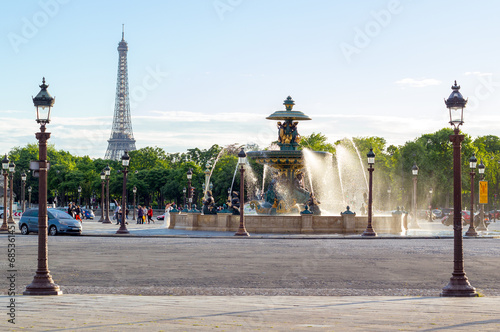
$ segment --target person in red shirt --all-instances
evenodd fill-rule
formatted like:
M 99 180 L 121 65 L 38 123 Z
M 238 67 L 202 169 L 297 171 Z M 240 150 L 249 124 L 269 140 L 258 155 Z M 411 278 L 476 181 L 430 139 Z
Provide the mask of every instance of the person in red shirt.
M 148 209 L 147 213 L 148 219 L 148 224 L 152 221 L 154 224 L 153 215 L 153 210 L 151 206 Z

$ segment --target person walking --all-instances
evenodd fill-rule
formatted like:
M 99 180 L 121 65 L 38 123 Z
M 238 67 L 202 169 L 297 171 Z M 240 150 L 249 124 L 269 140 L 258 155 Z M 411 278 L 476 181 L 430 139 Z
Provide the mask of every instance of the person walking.
M 80 215 L 81 211 L 80 206 L 77 205 L 75 209 L 74 210 L 74 215 L 76 220 L 79 220 L 80 223 L 82 223 L 82 220 Z
M 153 210 L 151 206 L 149 206 L 147 213 L 148 219 L 148 223 L 149 225 L 151 221 L 152 222 L 154 223 L 153 216 Z
M 72 203 L 70 201 L 67 212 L 70 216 L 74 218 L 74 212 Z
M 143 211 L 141 206 L 139 204 L 137 211 L 137 224 L 142 224 L 143 218 Z

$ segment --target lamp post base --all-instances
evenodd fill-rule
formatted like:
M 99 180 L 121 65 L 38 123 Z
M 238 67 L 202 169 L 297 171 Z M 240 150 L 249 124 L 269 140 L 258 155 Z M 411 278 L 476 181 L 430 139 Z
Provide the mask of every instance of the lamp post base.
M 127 228 L 125 227 L 127 226 L 121 225 L 119 229 L 117 230 L 116 234 L 129 234 L 129 232 Z
M 476 237 L 478 236 L 478 232 L 477 234 L 475 227 L 471 225 L 465 234 L 465 236 Z
M 239 229 L 234 235 L 235 236 L 250 236 L 248 232 L 247 231 L 243 229 L 244 230 Z
M 369 229 L 367 228 L 362 234 L 361 236 L 364 237 L 376 237 L 377 235 L 377 234 L 373 229 Z
M 15 224 L 15 222 L 13 218 L 11 217 L 13 216 L 10 216 L 7 223 L 10 224 Z
M 108 218 L 107 218 L 101 223 L 106 224 L 112 224 L 111 220 Z
M 448 285 L 442 289 L 441 297 L 477 297 L 480 295 L 476 292 L 475 288 L 470 285 L 466 276 L 461 274 L 457 275 L 453 274 Z
M 41 274 L 37 272 L 32 283 L 26 287 L 26 289 L 23 293 L 23 295 L 38 295 L 42 296 L 53 295 L 61 295 L 64 293 L 60 289 L 58 285 L 53 282 L 52 278 L 49 273 L 41 273 Z
M 0 228 L 0 232 L 5 232 L 3 231 L 7 232 L 8 231 L 8 227 L 7 223 L 2 223 L 1 227 Z

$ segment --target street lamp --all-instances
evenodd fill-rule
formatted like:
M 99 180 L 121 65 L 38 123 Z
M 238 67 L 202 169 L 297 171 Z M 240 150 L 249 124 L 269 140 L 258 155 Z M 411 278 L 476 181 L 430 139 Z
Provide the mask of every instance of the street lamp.
M 126 188 L 128 168 L 130 160 L 130 156 L 128 155 L 128 151 L 125 151 L 123 156 L 121 158 L 123 169 L 122 174 L 123 172 L 123 179 L 122 202 L 122 210 L 120 227 L 117 231 L 116 234 L 129 234 L 129 232 L 126 227 L 125 220 L 126 216 L 127 196 L 127 192 Z
M 46 126 L 50 121 L 50 112 L 55 100 L 47 91 L 48 85 L 45 84 L 45 78 L 43 78 L 41 89 L 37 96 L 33 98 L 34 106 L 36 107 L 37 121 L 40 125 L 40 132 L 36 133 L 36 137 L 39 142 L 39 159 L 38 163 L 39 185 L 38 232 L 38 265 L 36 273 L 31 284 L 27 286 L 23 294 L 26 295 L 61 295 L 62 293 L 58 285 L 54 283 L 48 268 L 48 260 L 47 229 L 48 225 L 47 212 L 47 141 L 50 137 L 50 133 L 46 132 Z
M 446 106 L 449 110 L 450 118 L 450 123 L 454 128 L 454 133 L 449 137 L 453 145 L 453 159 L 454 181 L 454 213 L 453 217 L 454 227 L 454 269 L 448 285 L 443 288 L 441 296 L 452 297 L 473 297 L 478 296 L 474 287 L 471 286 L 465 273 L 464 266 L 463 248 L 461 207 L 461 144 L 464 139 L 464 135 L 460 135 L 459 127 L 463 124 L 463 110 L 467 103 L 459 91 L 460 87 L 456 82 L 452 88 L 452 92 L 449 97 L 445 102 Z
M 188 210 L 186 206 L 186 192 L 187 190 L 185 186 L 182 191 L 183 191 L 183 196 L 184 200 L 182 213 L 183 212 L 187 212 Z
M 471 187 L 470 210 L 470 219 L 469 217 L 470 224 L 469 228 L 465 234 L 467 236 L 478 236 L 474 226 L 474 183 L 475 171 L 477 164 L 477 157 L 476 159 L 474 152 L 472 156 L 469 160 L 470 166 Z
M 192 191 L 191 184 L 192 174 L 192 170 L 191 168 L 187 171 L 188 187 L 188 198 L 189 210 L 191 209 L 192 199 Z
M 32 188 L 30 185 L 28 188 L 28 194 L 29 198 L 28 203 L 28 208 L 31 208 L 31 198 Z
M 8 224 L 15 224 L 15 222 L 13 218 L 13 178 L 15 171 L 15 164 L 12 160 L 9 164 L 9 177 L 10 185 L 9 201 L 10 199 L 9 206 L 9 215 Z
M 80 185 L 78 188 L 78 206 L 81 206 L 81 195 L 82 189 Z
M 133 220 L 136 220 L 135 209 L 136 211 L 136 198 L 137 188 L 135 185 L 133 188 Z
M 97 222 L 102 222 L 106 219 L 104 219 L 104 215 L 105 197 L 104 199 L 105 193 L 105 184 L 106 176 L 104 170 L 100 172 L 101 184 L 101 217 L 99 221 Z
M 3 204 L 4 208 L 3 217 L 3 222 L 1 228 L 0 226 L 0 231 L 8 231 L 7 216 L 7 190 L 8 184 L 7 180 L 9 164 L 9 160 L 6 154 L 4 158 L 2 161 L 2 166 L 4 179 Z
M 429 190 L 429 211 L 430 209 L 429 218 L 430 218 L 429 221 L 432 222 L 433 222 L 432 215 L 433 214 L 432 211 L 432 203 L 431 205 L 432 199 L 433 190 L 431 187 Z
M 369 167 L 368 169 L 369 173 L 369 185 L 368 208 L 368 220 L 367 227 L 363 233 L 362 232 L 362 236 L 377 236 L 377 235 L 372 226 L 372 197 L 373 177 L 373 173 L 374 169 L 373 166 L 375 162 L 375 155 L 372 148 L 370 148 L 370 150 L 367 156 Z
M 25 210 L 25 187 L 27 176 L 25 172 L 23 171 L 21 174 L 21 208 L 23 214 Z
M 419 169 L 415 162 L 411 169 L 413 177 L 413 198 L 412 203 L 413 217 L 409 226 L 409 228 L 420 228 L 420 227 L 417 220 L 417 178 Z
M 479 224 L 477 228 L 478 231 L 485 231 L 488 229 L 487 228 L 484 221 L 484 202 L 481 202 L 481 189 L 480 192 L 480 202 L 479 200 L 480 206 L 480 219 Z M 484 178 L 485 166 L 481 159 L 481 162 L 478 166 L 478 172 L 481 177 L 480 182 L 479 181 L 480 185 L 484 183 Z
M 390 206 L 388 207 L 390 212 L 391 208 L 391 193 L 392 191 L 390 187 L 388 190 L 387 188 L 388 198 L 388 202 L 389 204 L 388 205 Z
M 103 224 L 110 224 L 112 223 L 110 219 L 109 218 L 109 208 L 110 204 L 109 193 L 109 184 L 110 172 L 111 170 L 108 164 L 104 169 L 105 176 L 106 182 L 106 193 L 105 212 L 105 218 L 103 222 Z
M 244 176 L 246 160 L 246 154 L 243 148 L 241 148 L 241 150 L 238 154 L 240 169 L 240 210 L 240 222 L 238 231 L 235 234 L 235 236 L 249 236 L 249 234 L 246 230 L 245 226 L 244 213 Z

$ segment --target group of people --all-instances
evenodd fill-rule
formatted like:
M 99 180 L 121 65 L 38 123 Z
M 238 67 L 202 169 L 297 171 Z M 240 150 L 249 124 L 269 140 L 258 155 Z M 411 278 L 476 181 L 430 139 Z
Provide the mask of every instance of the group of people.
M 137 224 L 145 224 L 147 218 L 147 223 L 150 224 L 151 222 L 155 223 L 153 217 L 153 210 L 151 206 L 147 207 L 146 206 L 142 207 L 139 205 L 137 209 Z
M 83 212 L 79 205 L 74 205 L 73 203 L 69 203 L 67 213 L 71 216 L 77 220 L 81 221 L 80 222 L 81 224 L 82 220 Z

